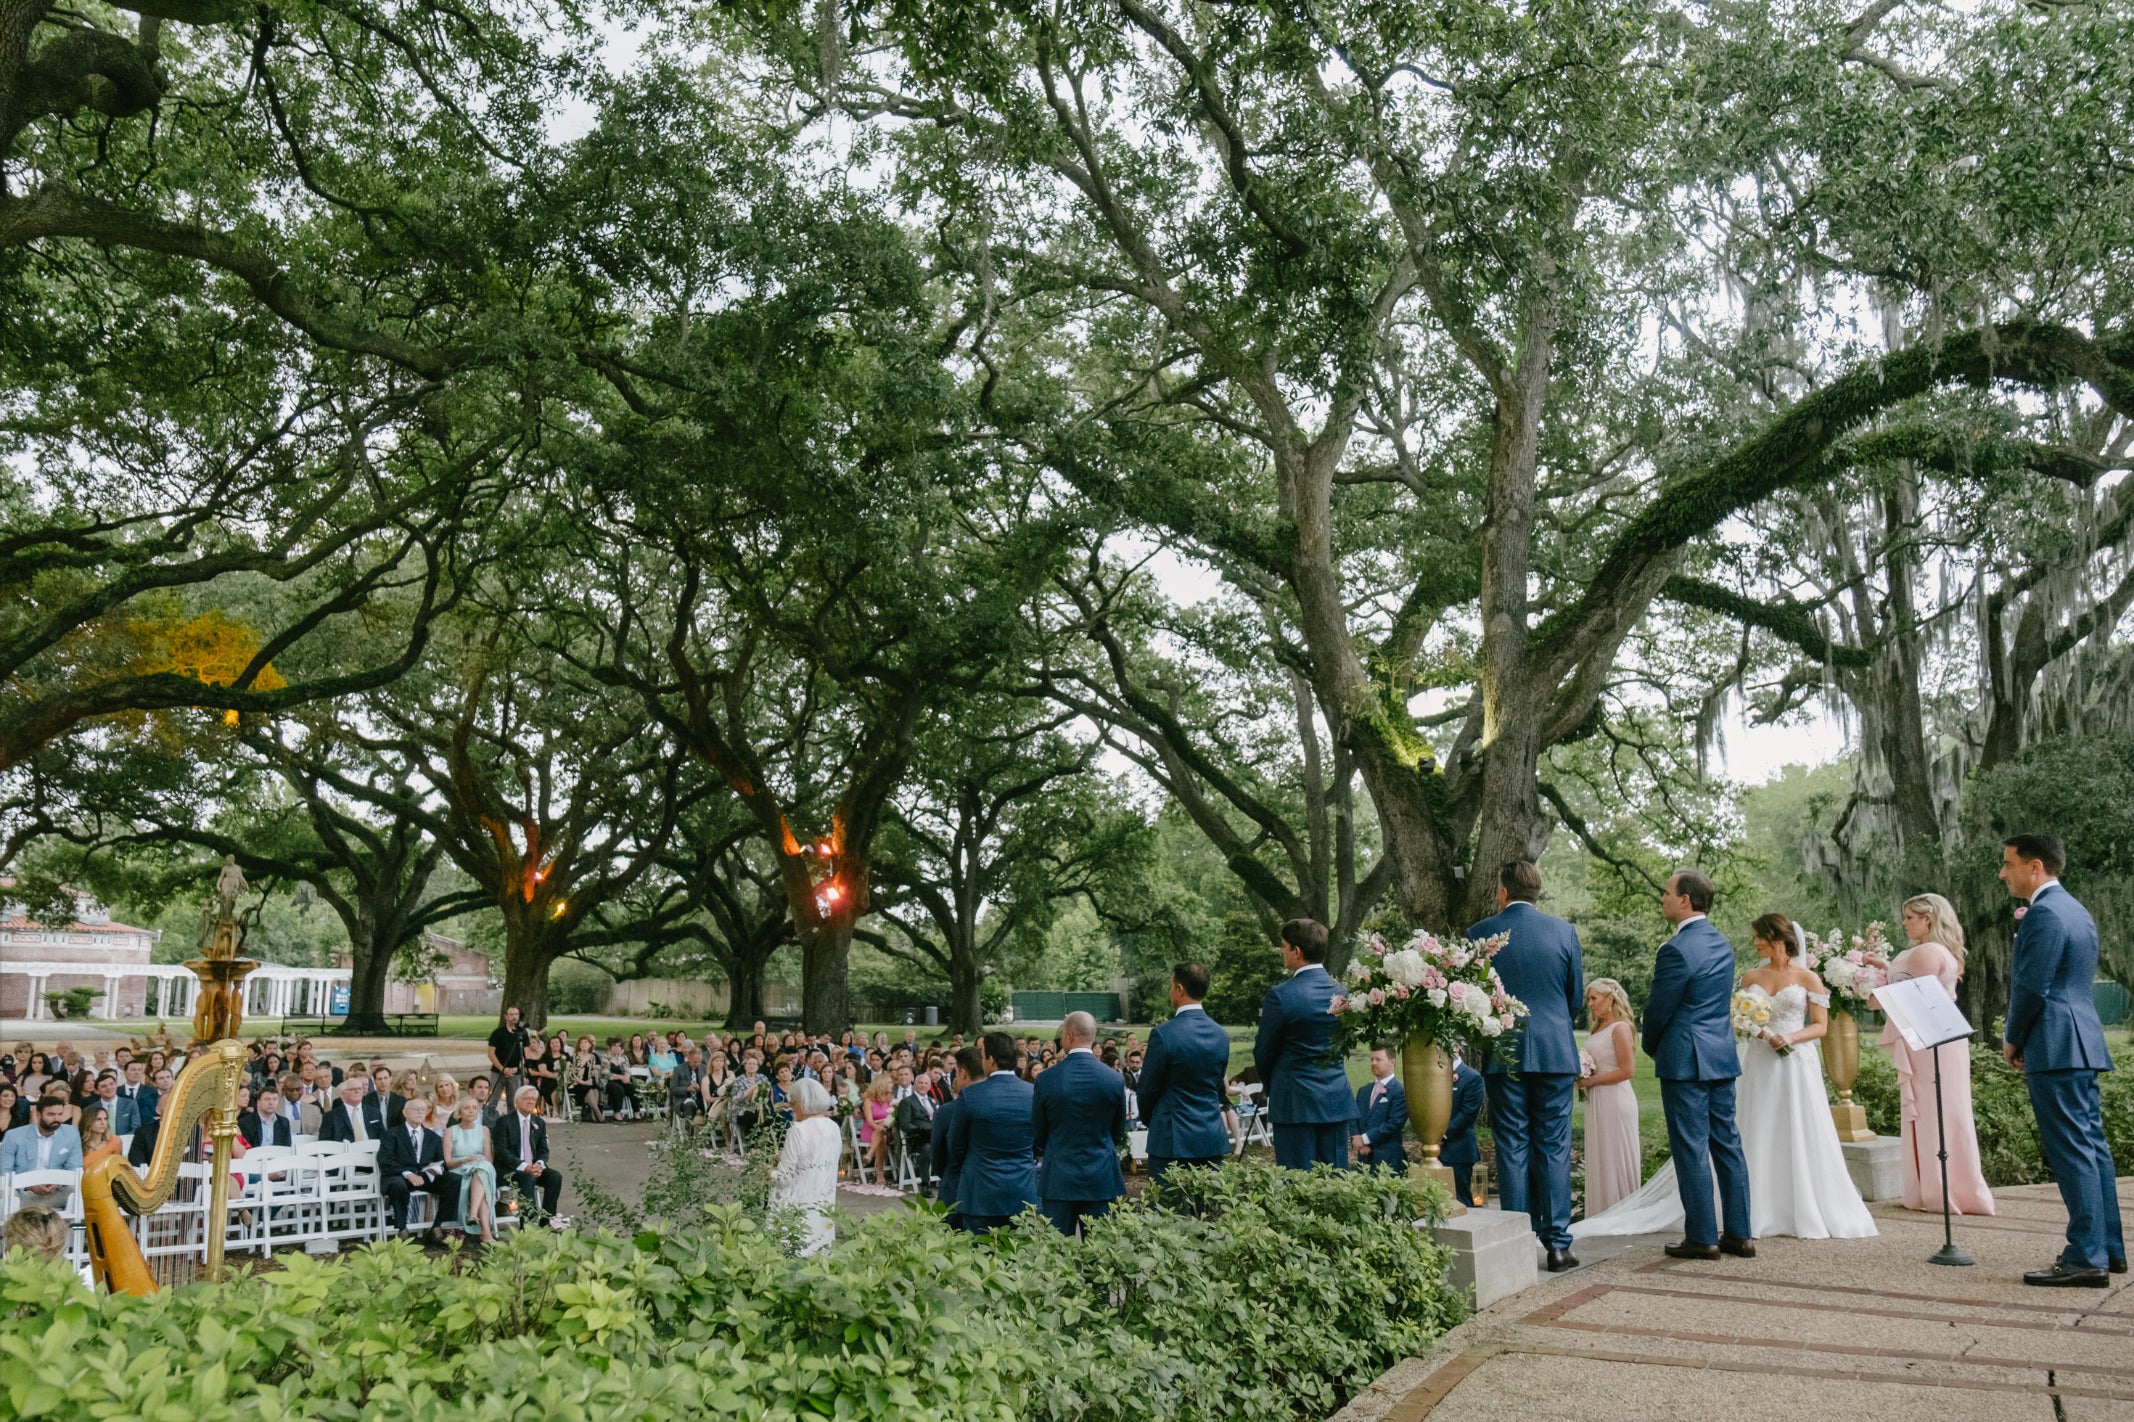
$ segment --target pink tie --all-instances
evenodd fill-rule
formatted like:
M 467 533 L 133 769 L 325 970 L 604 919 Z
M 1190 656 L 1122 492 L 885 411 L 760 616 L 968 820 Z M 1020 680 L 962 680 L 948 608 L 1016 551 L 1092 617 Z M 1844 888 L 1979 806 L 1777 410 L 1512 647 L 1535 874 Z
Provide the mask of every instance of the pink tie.
M 1385 1083 L 1382 1081 L 1375 1086 L 1371 1104 L 1375 1106 L 1383 1099 L 1385 1091 Z

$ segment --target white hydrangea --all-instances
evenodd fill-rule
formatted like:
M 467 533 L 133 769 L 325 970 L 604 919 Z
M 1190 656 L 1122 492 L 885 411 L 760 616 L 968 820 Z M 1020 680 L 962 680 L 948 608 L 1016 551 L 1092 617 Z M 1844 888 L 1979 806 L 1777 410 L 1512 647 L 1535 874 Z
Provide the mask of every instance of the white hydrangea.
M 1485 1015 L 1478 1021 L 1478 1030 L 1484 1038 L 1493 1038 L 1501 1035 L 1504 1030 L 1500 1022 L 1495 1016 Z
M 1432 1006 L 1441 1009 L 1446 1006 L 1448 999 L 1448 991 L 1443 988 L 1433 988 L 1426 991 L 1426 996 Z
M 1383 961 L 1383 968 L 1388 978 L 1395 983 L 1412 988 L 1421 986 L 1427 965 L 1421 954 L 1413 949 L 1403 949 L 1389 954 Z

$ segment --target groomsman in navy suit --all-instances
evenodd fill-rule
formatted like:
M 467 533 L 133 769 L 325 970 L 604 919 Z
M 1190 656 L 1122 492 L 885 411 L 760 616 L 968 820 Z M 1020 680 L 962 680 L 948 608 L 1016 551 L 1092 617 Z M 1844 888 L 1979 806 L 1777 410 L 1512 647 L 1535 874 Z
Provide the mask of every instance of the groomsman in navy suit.
M 1032 1119 L 1033 1143 L 1041 1158 L 1037 1187 L 1043 1212 L 1063 1234 L 1077 1235 L 1084 1219 L 1101 1218 L 1124 1193 L 1124 1179 L 1117 1150 L 1126 1138 L 1125 1086 L 1121 1073 L 1099 1061 L 1092 1051 L 1097 1028 L 1092 1014 L 1077 1011 L 1066 1015 L 1059 1034 L 1066 1053 L 1033 1084 Z
M 1526 1005 L 1529 1014 L 1511 1036 L 1497 1039 L 1484 1066 L 1489 1117 L 1497 1155 L 1498 1187 L 1503 1210 L 1528 1213 L 1551 1273 L 1578 1266 L 1570 1251 L 1570 1169 L 1572 1116 L 1579 1065 L 1573 1019 L 1584 1003 L 1582 949 L 1575 929 L 1567 922 L 1537 909 L 1542 877 L 1534 864 L 1520 859 L 1503 864 L 1499 872 L 1498 913 L 1469 927 L 1467 936 L 1478 940 L 1506 933 L 1509 941 L 1493 963 L 1509 994 Z
M 2025 1273 L 2025 1284 L 2053 1287 L 2107 1288 L 2110 1273 L 2124 1273 L 2128 1264 L 2116 1191 L 2115 1164 L 2103 1126 L 2098 1074 L 2113 1069 L 2091 992 L 2100 951 L 2093 917 L 2058 881 L 2066 860 L 2062 842 L 2053 836 L 2022 834 L 2006 839 L 2000 876 L 2014 896 L 2029 900 L 2014 941 L 2003 1051 L 2009 1064 L 2024 1072 L 2042 1149 L 2068 1211 L 2067 1246 L 2052 1267 Z
M 1223 1119 L 1225 1088 L 1231 1049 L 1228 1035 L 1201 1007 L 1210 986 L 1210 971 L 1198 961 L 1174 965 L 1170 993 L 1174 1016 L 1154 1029 L 1137 1080 L 1139 1116 L 1147 1128 L 1150 1181 L 1158 1185 L 1173 1166 L 1216 1164 L 1230 1155 L 1232 1141 Z
M 1654 1060 L 1685 1218 L 1685 1240 L 1664 1247 L 1671 1258 L 1717 1260 L 1722 1253 L 1754 1258 L 1748 1176 L 1735 1116 L 1735 1085 L 1741 1069 L 1730 1023 L 1735 966 L 1732 946 L 1706 916 L 1716 896 L 1711 880 L 1697 872 L 1683 870 L 1668 878 L 1661 895 L 1661 911 L 1677 931 L 1657 954 L 1643 1031 L 1643 1048 Z M 1721 1196 L 1716 1211 L 1711 1182 L 1716 1170 Z
M 1002 1227 L 1038 1200 L 1032 1129 L 1033 1086 L 1014 1075 L 1016 1051 L 1013 1039 L 1003 1032 L 986 1033 L 981 1048 L 988 1075 L 958 1096 L 959 1108 L 949 1127 L 948 1173 L 958 1178 L 956 1205 L 966 1231 L 985 1232 Z
M 948 1207 L 947 1223 L 951 1229 L 960 1230 L 965 1227 L 958 1205 L 960 1161 L 951 1162 L 949 1148 L 954 1121 L 961 1108 L 963 1094 L 973 1082 L 985 1076 L 982 1051 L 976 1046 L 966 1046 L 956 1050 L 953 1084 L 955 1095 L 935 1113 L 930 1156 L 931 1170 L 937 1181 L 936 1200 Z
M 1442 1141 L 1439 1161 L 1452 1171 L 1456 1200 L 1470 1209 L 1476 1206 L 1472 1188 L 1472 1168 L 1480 1160 L 1475 1124 L 1485 1108 L 1484 1076 L 1455 1055 L 1453 1065 L 1452 1109 Z
M 1358 1088 L 1355 1095 L 1355 1114 L 1350 1145 L 1352 1164 L 1360 1170 L 1380 1165 L 1404 1174 L 1407 1166 L 1401 1138 L 1408 1117 L 1404 1086 L 1393 1077 L 1395 1064 L 1392 1049 L 1383 1045 L 1372 1048 L 1370 1064 L 1373 1080 Z
M 1328 936 L 1326 928 L 1312 919 L 1293 919 L 1282 924 L 1282 956 L 1290 976 L 1267 993 L 1263 1003 L 1252 1056 L 1265 1089 L 1277 1165 L 1306 1171 L 1319 1162 L 1346 1168 L 1349 1124 L 1354 1111 L 1342 1058 L 1333 1045 L 1336 1020 L 1329 1007 L 1339 990 L 1323 966 Z

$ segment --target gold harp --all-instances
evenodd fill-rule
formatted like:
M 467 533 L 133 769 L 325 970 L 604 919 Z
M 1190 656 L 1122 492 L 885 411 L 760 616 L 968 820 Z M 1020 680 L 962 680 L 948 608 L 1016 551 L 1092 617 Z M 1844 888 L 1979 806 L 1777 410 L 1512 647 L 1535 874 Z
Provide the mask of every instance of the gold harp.
M 158 1292 L 159 1282 L 126 1216 L 152 1216 L 171 1197 L 196 1126 L 205 1119 L 212 1163 L 206 1181 L 209 1197 L 204 1215 L 205 1277 L 221 1278 L 230 1182 L 229 1168 L 236 1128 L 238 1094 L 245 1066 L 246 1051 L 237 1040 L 226 1039 L 201 1046 L 199 1058 L 188 1063 L 162 1108 L 155 1149 L 145 1176 L 137 1173 L 123 1156 L 108 1156 L 85 1172 L 82 1182 L 82 1204 L 94 1277 L 109 1289 L 140 1296 Z

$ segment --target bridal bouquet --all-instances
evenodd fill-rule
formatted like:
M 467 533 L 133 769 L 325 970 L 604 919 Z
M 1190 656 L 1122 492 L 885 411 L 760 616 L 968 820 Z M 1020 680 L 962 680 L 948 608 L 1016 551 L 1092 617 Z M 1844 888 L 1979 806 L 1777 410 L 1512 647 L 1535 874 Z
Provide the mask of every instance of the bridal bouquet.
M 1737 990 L 1732 997 L 1730 1015 L 1734 1035 L 1741 1040 L 1763 1040 L 1772 1020 L 1771 1002 L 1767 997 L 1744 990 Z M 1770 1043 L 1773 1051 L 1782 1057 L 1791 1051 L 1791 1046 Z
M 1883 923 L 1876 921 L 1848 939 L 1842 930 L 1834 930 L 1821 941 L 1805 935 L 1806 965 L 1819 976 L 1830 993 L 1832 1008 L 1857 1015 L 1875 1008 L 1870 994 L 1890 981 L 1886 964 L 1890 953 Z
M 1344 1053 L 1357 1043 L 1402 1042 L 1419 1036 L 1449 1050 L 1457 1047 L 1472 1062 L 1481 1044 L 1514 1030 L 1528 1008 L 1507 993 L 1491 962 L 1508 940 L 1504 934 L 1479 942 L 1418 932 L 1396 951 L 1375 933 L 1358 952 L 1347 973 L 1347 992 L 1330 1005 L 1338 1020 L 1337 1043 Z

